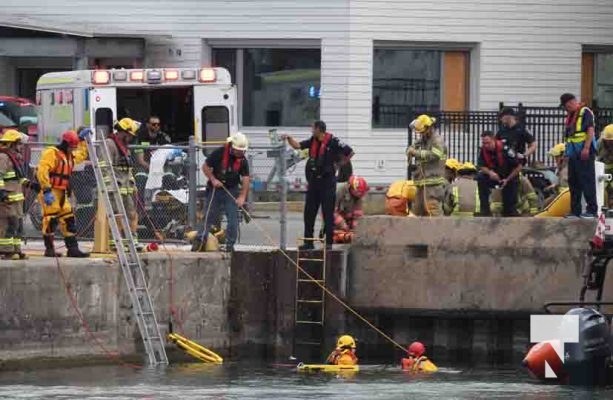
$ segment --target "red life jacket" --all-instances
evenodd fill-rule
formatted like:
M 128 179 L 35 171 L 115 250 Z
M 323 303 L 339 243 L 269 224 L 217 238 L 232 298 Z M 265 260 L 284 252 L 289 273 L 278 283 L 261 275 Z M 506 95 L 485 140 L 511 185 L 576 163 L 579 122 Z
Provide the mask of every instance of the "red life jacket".
M 112 134 L 107 137 L 112 139 L 122 157 L 122 159 L 116 167 L 122 167 L 129 168 L 133 166 L 133 162 L 128 149 L 125 145 L 119 138 L 116 134 Z
M 231 146 L 229 143 L 225 145 L 224 153 L 222 159 L 222 173 L 224 173 L 228 172 L 230 156 L 231 154 Z M 237 173 L 240 171 L 241 164 L 242 160 L 241 158 L 235 157 L 232 167 L 231 171 Z
M 483 148 L 481 149 L 483 158 L 487 167 L 490 169 L 493 169 L 497 167 L 501 167 L 504 165 L 503 144 L 502 140 L 496 140 L 495 149 L 496 156 L 497 160 L 497 165 L 492 158 L 491 152 Z
M 320 143 L 317 139 L 313 137 L 311 143 L 309 154 L 310 159 L 316 159 L 323 156 L 329 142 L 332 137 L 331 133 L 325 133 L 323 140 Z M 319 143 L 319 150 L 317 147 Z

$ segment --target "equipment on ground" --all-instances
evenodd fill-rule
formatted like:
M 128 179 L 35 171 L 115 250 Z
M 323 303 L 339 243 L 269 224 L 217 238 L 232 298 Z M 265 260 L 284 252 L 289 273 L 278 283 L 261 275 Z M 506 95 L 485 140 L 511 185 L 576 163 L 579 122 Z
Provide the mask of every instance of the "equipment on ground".
M 133 312 L 140 332 L 150 365 L 168 364 L 164 340 L 160 332 L 141 261 L 134 242 L 134 238 L 129 228 L 130 222 L 126 213 L 116 176 L 112 164 L 112 160 L 104 137 L 98 137 L 97 141 L 88 135 L 87 144 L 90 158 L 96 178 L 97 185 L 103 200 L 111 231 L 114 242 L 124 244 L 116 246 L 117 253 L 123 276 L 127 286 L 132 305 Z

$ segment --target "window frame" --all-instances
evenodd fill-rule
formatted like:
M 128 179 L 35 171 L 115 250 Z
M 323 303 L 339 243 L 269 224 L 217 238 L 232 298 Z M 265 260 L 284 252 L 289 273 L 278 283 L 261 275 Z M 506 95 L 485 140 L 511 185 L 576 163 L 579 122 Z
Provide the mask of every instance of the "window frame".
M 440 87 L 439 100 L 440 108 L 444 107 L 445 93 L 445 52 L 465 52 L 467 55 L 468 80 L 467 85 L 467 100 L 466 98 L 467 109 L 478 103 L 478 69 L 474 63 L 478 60 L 478 43 L 426 42 L 413 42 L 381 40 L 373 40 L 372 56 L 371 99 L 370 129 L 374 132 L 378 131 L 387 132 L 404 130 L 408 127 L 375 127 L 372 110 L 372 104 L 374 104 L 374 64 L 375 50 L 379 49 L 392 50 L 437 51 L 441 53 L 439 66 L 440 70 Z
M 322 66 L 321 59 L 322 53 L 321 40 L 317 39 L 293 39 L 283 40 L 273 39 L 251 40 L 221 39 L 215 40 L 208 40 L 207 43 L 210 47 L 211 55 L 211 60 L 213 60 L 216 49 L 236 49 L 236 82 L 232 82 L 237 86 L 237 105 L 238 123 L 239 129 L 247 131 L 251 130 L 286 129 L 304 129 L 310 126 L 297 126 L 293 125 L 285 126 L 260 126 L 254 125 L 244 126 L 243 121 L 244 91 L 243 92 L 244 76 L 244 49 L 278 49 L 301 50 L 307 50 L 318 49 L 320 53 L 320 88 L 321 86 L 321 80 Z M 321 99 L 319 111 L 321 117 Z

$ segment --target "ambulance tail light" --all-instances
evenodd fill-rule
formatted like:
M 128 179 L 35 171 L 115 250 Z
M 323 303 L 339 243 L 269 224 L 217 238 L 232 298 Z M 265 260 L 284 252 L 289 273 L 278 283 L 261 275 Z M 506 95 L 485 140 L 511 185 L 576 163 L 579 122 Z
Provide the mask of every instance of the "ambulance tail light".
M 167 81 L 175 81 L 179 79 L 179 72 L 176 70 L 164 70 L 164 79 Z
M 92 83 L 95 84 L 101 85 L 108 84 L 110 81 L 110 72 L 105 70 L 97 70 L 92 72 Z
M 212 68 L 204 68 L 199 70 L 199 81 L 205 83 L 215 82 L 216 78 L 216 74 L 214 69 Z
M 130 74 L 130 81 L 135 81 L 142 82 L 144 79 L 144 74 L 142 70 L 138 70 L 140 71 L 131 71 Z

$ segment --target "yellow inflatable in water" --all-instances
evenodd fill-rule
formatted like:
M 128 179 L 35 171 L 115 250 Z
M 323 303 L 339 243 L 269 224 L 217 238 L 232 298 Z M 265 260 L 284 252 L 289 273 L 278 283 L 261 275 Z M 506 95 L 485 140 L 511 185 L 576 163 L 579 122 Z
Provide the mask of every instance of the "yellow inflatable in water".
M 223 358 L 218 355 L 212 351 L 202 346 L 197 343 L 186 338 L 176 333 L 170 333 L 167 337 L 168 340 L 174 343 L 181 349 L 186 353 L 199 360 L 206 362 L 219 364 L 223 363 Z
M 538 218 L 557 217 L 563 217 L 567 215 L 571 212 L 570 201 L 570 193 L 569 189 L 565 189 L 542 211 L 534 216 Z
M 328 372 L 332 373 L 347 372 L 359 372 L 359 365 L 339 365 L 317 364 L 306 364 L 300 363 L 297 367 L 298 372 Z

